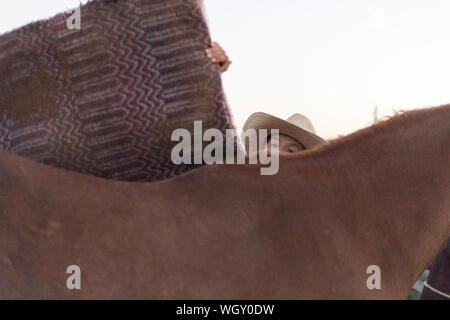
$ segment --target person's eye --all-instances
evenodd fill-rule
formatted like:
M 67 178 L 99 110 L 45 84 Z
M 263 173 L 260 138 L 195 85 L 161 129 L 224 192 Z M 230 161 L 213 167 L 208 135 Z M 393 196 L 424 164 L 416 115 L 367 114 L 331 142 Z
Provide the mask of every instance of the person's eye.
M 291 153 L 295 153 L 300 151 L 300 148 L 296 146 L 291 146 L 287 148 L 286 147 L 286 152 Z

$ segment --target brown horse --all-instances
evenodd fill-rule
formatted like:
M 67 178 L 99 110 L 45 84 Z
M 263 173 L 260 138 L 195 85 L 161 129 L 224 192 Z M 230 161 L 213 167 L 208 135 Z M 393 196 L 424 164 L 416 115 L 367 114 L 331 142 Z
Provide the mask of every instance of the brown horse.
M 450 105 L 431 109 L 408 112 L 318 148 L 295 155 L 281 155 L 279 174 L 274 176 L 260 176 L 258 166 L 210 166 L 167 181 L 143 184 L 105 180 L 45 166 L 6 152 L 0 152 L 0 298 L 66 298 L 232 299 L 361 299 L 404 299 L 414 282 L 432 260 L 449 236 L 450 180 L 449 164 Z M 66 268 L 74 264 L 81 268 L 81 290 L 68 290 Z M 371 265 L 379 266 L 381 271 L 381 289 L 370 290 L 367 286 L 367 268 Z

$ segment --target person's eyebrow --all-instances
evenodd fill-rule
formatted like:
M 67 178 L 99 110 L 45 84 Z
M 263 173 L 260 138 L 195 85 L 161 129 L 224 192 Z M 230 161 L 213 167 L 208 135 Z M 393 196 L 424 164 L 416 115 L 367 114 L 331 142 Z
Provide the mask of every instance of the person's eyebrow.
M 292 142 L 288 144 L 287 147 L 293 147 L 304 148 L 303 145 L 302 145 L 298 143 L 296 143 Z

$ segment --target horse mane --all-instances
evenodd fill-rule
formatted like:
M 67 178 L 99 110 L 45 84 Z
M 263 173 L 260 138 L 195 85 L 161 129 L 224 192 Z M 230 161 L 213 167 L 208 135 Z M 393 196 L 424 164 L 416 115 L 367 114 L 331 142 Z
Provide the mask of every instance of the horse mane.
M 390 138 L 398 137 L 398 133 L 404 131 L 405 129 L 415 125 L 420 126 L 426 125 L 425 120 L 433 116 L 438 118 L 447 119 L 450 128 L 450 104 L 436 107 L 419 109 L 408 111 L 401 110 L 396 112 L 394 115 L 381 120 L 370 126 L 359 130 L 346 136 L 340 137 L 329 141 L 328 143 L 309 151 L 305 151 L 295 156 L 296 157 L 315 157 L 332 152 L 337 152 L 340 150 L 346 150 L 356 145 L 359 146 L 370 144 L 373 139 L 389 133 Z

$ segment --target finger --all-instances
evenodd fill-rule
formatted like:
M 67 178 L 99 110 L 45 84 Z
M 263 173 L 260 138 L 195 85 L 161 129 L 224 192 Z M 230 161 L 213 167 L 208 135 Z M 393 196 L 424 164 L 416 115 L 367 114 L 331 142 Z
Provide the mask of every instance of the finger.
M 210 47 L 206 50 L 217 50 L 215 49 L 219 48 L 221 47 L 216 44 L 212 44 L 211 47 Z
M 211 57 L 221 61 L 224 61 L 224 58 L 226 62 L 228 60 L 228 56 L 223 52 L 211 52 L 210 55 Z
M 222 73 L 228 70 L 232 62 L 230 61 L 228 61 L 221 67 L 220 72 Z
M 226 55 L 225 55 L 221 54 L 223 55 L 219 55 L 215 57 L 214 58 L 220 63 L 225 63 L 229 61 L 229 57 Z
M 207 52 L 207 54 L 206 54 L 209 59 L 214 62 L 220 62 L 221 57 L 222 58 L 219 54 L 212 52 Z
M 209 53 L 207 54 L 208 58 L 210 58 L 212 62 L 217 63 L 222 63 L 227 62 L 229 61 L 229 57 L 225 54 L 221 53 L 216 53 L 212 52 L 214 53 Z
M 209 49 L 211 52 L 226 52 L 220 47 L 213 47 Z
M 207 55 L 213 55 L 213 56 L 221 54 L 225 54 L 225 51 L 223 49 L 219 48 L 208 48 L 210 49 L 206 49 L 206 51 L 205 51 Z
M 231 63 L 229 62 L 228 61 L 225 65 L 220 68 L 220 72 L 223 73 L 227 71 L 228 70 Z

